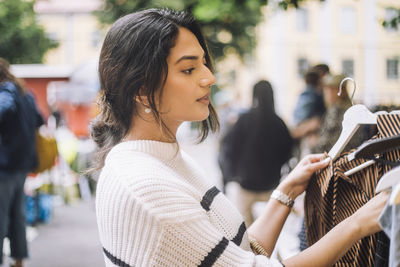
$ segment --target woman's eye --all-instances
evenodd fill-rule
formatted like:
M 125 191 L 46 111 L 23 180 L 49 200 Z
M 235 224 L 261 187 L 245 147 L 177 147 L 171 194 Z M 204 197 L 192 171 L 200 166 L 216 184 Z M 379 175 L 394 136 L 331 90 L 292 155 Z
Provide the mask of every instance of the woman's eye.
M 183 70 L 183 73 L 188 74 L 192 74 L 192 73 L 194 69 L 195 68 L 191 68 L 189 69 Z

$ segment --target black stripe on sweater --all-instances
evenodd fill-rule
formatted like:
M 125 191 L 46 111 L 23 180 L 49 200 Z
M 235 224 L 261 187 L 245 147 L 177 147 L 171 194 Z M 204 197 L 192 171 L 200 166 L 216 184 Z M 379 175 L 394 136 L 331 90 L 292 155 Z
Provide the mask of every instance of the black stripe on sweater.
M 224 251 L 228 245 L 229 244 L 229 240 L 224 237 L 223 238 L 208 254 L 203 260 L 200 264 L 199 267 L 208 267 L 213 265 Z
M 131 267 L 130 265 L 117 258 L 114 256 L 104 248 L 103 249 L 103 250 L 106 256 L 114 265 L 122 267 Z
M 200 203 L 203 208 L 207 211 L 211 210 L 210 209 L 210 207 L 215 197 L 220 191 L 214 186 L 206 192 L 202 199 Z
M 238 232 L 234 238 L 232 240 L 236 245 L 240 246 L 240 245 L 242 241 L 243 236 L 246 230 L 246 226 L 244 222 L 240 225 Z

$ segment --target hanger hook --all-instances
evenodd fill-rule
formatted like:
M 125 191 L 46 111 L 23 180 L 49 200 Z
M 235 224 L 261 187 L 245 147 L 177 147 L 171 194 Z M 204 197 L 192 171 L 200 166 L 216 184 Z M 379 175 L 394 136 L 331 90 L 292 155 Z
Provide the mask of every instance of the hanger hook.
M 345 81 L 349 80 L 352 81 L 354 85 L 354 89 L 350 99 L 352 105 L 354 105 L 353 100 L 354 95 L 356 90 L 356 84 L 355 80 L 349 77 L 347 77 L 343 79 L 340 84 L 339 89 L 338 96 L 340 96 L 342 92 L 342 85 L 343 85 Z

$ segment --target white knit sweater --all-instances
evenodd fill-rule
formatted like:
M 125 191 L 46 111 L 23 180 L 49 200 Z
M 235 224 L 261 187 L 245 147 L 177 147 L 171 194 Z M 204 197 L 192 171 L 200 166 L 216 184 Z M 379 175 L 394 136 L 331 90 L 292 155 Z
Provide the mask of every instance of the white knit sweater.
M 96 209 L 99 232 L 106 266 L 246 266 L 282 266 L 279 262 L 261 255 L 256 255 L 251 251 L 244 223 L 240 214 L 218 189 L 207 182 L 204 178 L 204 174 L 191 158 L 174 144 L 154 141 L 128 141 L 116 145 L 108 155 L 97 186 Z

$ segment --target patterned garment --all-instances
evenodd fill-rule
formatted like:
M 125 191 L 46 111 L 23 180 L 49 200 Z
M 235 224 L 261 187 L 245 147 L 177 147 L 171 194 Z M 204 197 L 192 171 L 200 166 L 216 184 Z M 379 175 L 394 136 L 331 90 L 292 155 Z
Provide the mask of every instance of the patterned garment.
M 367 161 L 367 159 L 356 159 L 349 162 L 345 156 L 351 152 L 345 152 L 335 161 L 330 163 L 328 167 L 320 171 L 312 178 L 306 191 L 305 203 L 307 244 L 310 246 L 316 242 L 336 225 L 351 215 L 372 198 L 375 194 L 375 188 L 378 181 L 381 176 L 393 167 L 376 163 L 350 176 L 345 176 L 345 172 Z M 378 233 L 364 238 L 356 242 L 351 248 L 334 266 L 374 266 Z M 374 138 L 382 138 L 400 134 L 400 114 L 388 114 L 378 115 L 377 120 L 378 135 Z M 383 153 L 382 158 L 388 160 L 393 161 L 400 157 L 400 150 L 395 150 L 388 153 Z

